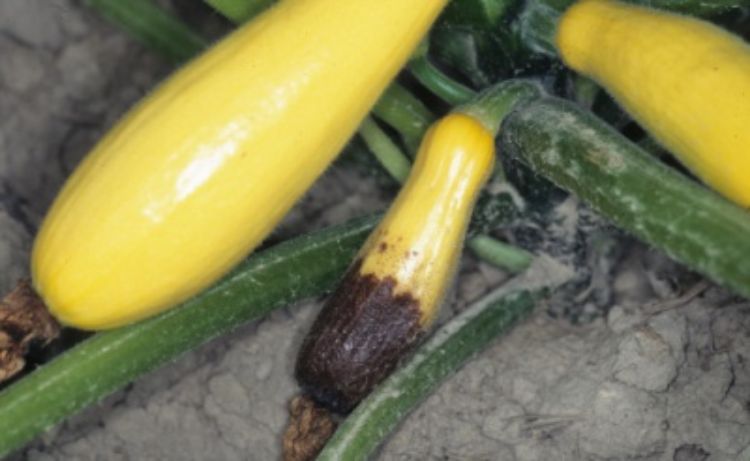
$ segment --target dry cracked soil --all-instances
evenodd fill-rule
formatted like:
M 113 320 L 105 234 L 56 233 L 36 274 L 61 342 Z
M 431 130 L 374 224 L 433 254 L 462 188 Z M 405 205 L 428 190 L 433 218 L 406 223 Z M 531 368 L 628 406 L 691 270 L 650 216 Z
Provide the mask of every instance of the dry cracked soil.
M 593 290 L 608 292 L 608 305 L 593 320 L 576 325 L 543 308 L 473 360 L 408 417 L 377 455 L 381 460 L 634 460 L 715 461 L 750 460 L 750 304 L 702 280 L 688 276 L 689 284 L 673 283 L 684 271 L 657 252 L 626 239 L 626 251 L 607 264 L 591 264 L 591 284 L 570 295 L 584 304 Z M 0 0 L 0 289 L 6 291 L 28 271 L 28 251 L 39 222 L 65 177 L 108 126 L 170 71 L 170 66 L 75 0 Z M 278 458 L 288 399 L 296 392 L 290 369 L 301 338 L 320 305 L 317 301 L 291 306 L 187 354 L 175 362 L 140 379 L 91 408 L 57 426 L 11 457 L 16 460 L 269 460 Z M 335 165 L 293 211 L 276 235 L 283 238 L 385 207 L 391 195 L 352 168 Z M 451 313 L 503 282 L 508 275 L 466 256 L 457 283 Z M 563 226 L 574 226 L 581 207 L 572 198 L 557 206 Z M 198 21 L 209 12 L 177 1 L 178 11 Z M 222 29 L 217 18 L 201 21 L 208 34 Z

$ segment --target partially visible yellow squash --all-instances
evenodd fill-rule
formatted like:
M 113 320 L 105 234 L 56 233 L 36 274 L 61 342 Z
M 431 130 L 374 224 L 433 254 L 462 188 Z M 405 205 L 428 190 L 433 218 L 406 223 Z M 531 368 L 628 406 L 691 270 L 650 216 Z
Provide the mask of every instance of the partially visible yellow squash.
M 46 218 L 34 245 L 32 260 L 33 283 L 52 313 L 64 324 L 91 330 L 113 328 L 154 315 L 206 288 L 258 245 L 334 158 L 441 11 L 447 0 L 284 0 L 176 73 L 131 112 L 96 146 L 66 184 Z
M 706 183 L 740 205 L 750 208 L 750 47 L 739 38 L 705 21 L 610 0 L 582 0 L 571 7 L 563 16 L 558 26 L 557 45 L 562 58 L 571 68 L 594 79 L 604 87 L 659 141 Z

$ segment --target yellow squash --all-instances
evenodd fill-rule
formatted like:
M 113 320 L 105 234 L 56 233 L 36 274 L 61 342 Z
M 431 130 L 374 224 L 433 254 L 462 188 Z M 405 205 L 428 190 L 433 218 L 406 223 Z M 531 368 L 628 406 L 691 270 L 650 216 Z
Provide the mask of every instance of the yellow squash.
M 707 22 L 679 15 L 608 0 L 582 0 L 564 14 L 558 27 L 557 44 L 561 56 L 571 68 L 592 78 L 603 86 L 658 140 L 705 182 L 740 205 L 750 208 L 750 47 L 739 38 Z
M 95 147 L 67 183 L 46 218 L 34 245 L 32 260 L 33 283 L 53 314 L 63 323 L 85 329 L 112 328 L 151 316 L 193 295 L 210 285 L 255 248 L 334 158 L 439 14 L 447 0 L 284 0 L 176 73 L 131 112 Z
M 359 274 L 382 280 L 388 278 L 393 279 L 395 286 L 394 295 L 407 294 L 419 301 L 420 324 L 426 330 L 435 318 L 456 269 L 457 261 L 463 249 L 463 242 L 477 195 L 492 171 L 495 155 L 494 136 L 481 122 L 471 116 L 455 113 L 447 116 L 433 126 L 426 135 L 409 178 L 390 210 L 360 252 Z
M 474 117 L 457 113 L 447 116 L 435 124 L 425 137 L 408 180 L 383 220 L 367 241 L 347 274 L 316 320 L 301 348 L 296 367 L 296 375 L 303 388 L 318 402 L 337 412 L 347 413 L 395 368 L 401 358 L 413 348 L 429 329 L 441 305 L 454 275 L 473 207 L 479 192 L 493 170 L 495 151 L 493 133 Z

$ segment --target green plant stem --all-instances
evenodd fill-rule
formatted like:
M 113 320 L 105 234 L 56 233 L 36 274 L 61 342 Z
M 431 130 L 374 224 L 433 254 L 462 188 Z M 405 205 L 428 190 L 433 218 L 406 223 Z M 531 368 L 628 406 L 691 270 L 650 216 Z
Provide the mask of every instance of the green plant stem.
M 157 317 L 123 328 L 97 334 L 69 350 L 0 393 L 0 457 L 23 445 L 44 430 L 88 405 L 101 399 L 141 375 L 175 359 L 183 353 L 242 324 L 255 320 L 274 309 L 299 300 L 320 295 L 337 281 L 378 219 L 366 218 L 292 240 L 255 255 L 213 287 L 195 298 Z
M 434 122 L 435 117 L 422 101 L 417 98 L 408 90 L 395 81 L 387 89 L 373 108 L 373 114 L 399 132 L 410 152 L 416 153 L 422 138 L 429 127 Z
M 543 96 L 545 92 L 539 84 L 528 80 L 517 79 L 502 82 L 489 88 L 475 96 L 472 100 L 454 109 L 469 115 L 481 121 L 486 128 L 496 136 L 499 132 L 502 122 L 511 111 L 523 104 Z
M 276 2 L 276 0 L 203 0 L 208 4 L 228 19 L 235 23 L 242 23 L 258 14 Z
M 512 273 L 518 273 L 528 268 L 533 260 L 533 255 L 525 250 L 485 235 L 480 235 L 469 239 L 467 245 L 478 257 L 491 264 L 504 269 Z
M 426 88 L 446 102 L 452 105 L 461 104 L 467 102 L 475 96 L 476 92 L 460 83 L 449 77 L 431 63 L 426 53 L 418 53 L 412 60 L 409 65 L 409 69 L 419 82 L 423 84 Z
M 150 47 L 158 51 L 173 61 L 179 63 L 187 60 L 204 50 L 209 44 L 184 24 L 156 5 L 150 0 L 84 0 L 85 4 L 96 9 L 111 21 L 117 24 Z
M 393 141 L 377 124 L 371 117 L 367 117 L 360 127 L 359 132 L 368 147 L 380 163 L 392 177 L 401 183 L 405 181 L 409 174 L 411 166 L 409 161 L 403 154 L 399 148 Z
M 338 429 L 317 459 L 318 461 L 355 460 L 367 459 L 408 413 L 429 395 L 443 381 L 474 355 L 488 346 L 492 340 L 508 330 L 520 319 L 532 311 L 539 292 L 522 289 L 509 293 L 502 288 L 473 305 L 442 328 L 426 343 L 422 346 L 411 360 L 392 375 L 360 404 Z
M 750 213 L 664 164 L 634 144 L 600 119 L 571 102 L 555 98 L 543 98 L 523 106 L 508 116 L 503 125 L 501 148 L 507 153 L 525 161 L 537 172 L 579 197 L 616 224 L 646 242 L 666 252 L 669 256 L 745 297 L 750 297 Z

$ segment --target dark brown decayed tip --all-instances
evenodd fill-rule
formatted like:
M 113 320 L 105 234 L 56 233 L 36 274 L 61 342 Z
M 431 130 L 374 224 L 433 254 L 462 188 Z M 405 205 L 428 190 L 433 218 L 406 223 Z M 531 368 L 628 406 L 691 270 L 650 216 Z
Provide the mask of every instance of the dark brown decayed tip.
M 337 423 L 333 419 L 331 413 L 320 407 L 311 399 L 305 396 L 297 396 L 291 401 L 289 410 L 290 414 L 290 422 L 283 438 L 283 461 L 309 461 L 314 459 L 322 449 L 333 434 L 337 427 Z
M 349 412 L 383 380 L 392 372 L 402 358 L 413 349 L 424 334 L 420 321 L 421 317 L 419 301 L 408 293 L 395 295 L 396 281 L 391 277 L 380 279 L 372 275 L 361 275 L 360 270 L 361 262 L 357 262 L 348 272 L 336 291 L 323 308 L 304 341 L 297 360 L 295 372 L 297 380 L 306 392 L 318 402 L 335 412 L 345 414 Z
M 51 315 L 43 302 L 35 292 L 28 282 L 22 280 L 15 289 L 0 302 L 0 382 L 7 380 L 22 370 L 25 364 L 25 357 L 32 342 L 47 344 L 59 336 L 61 328 L 59 324 Z

